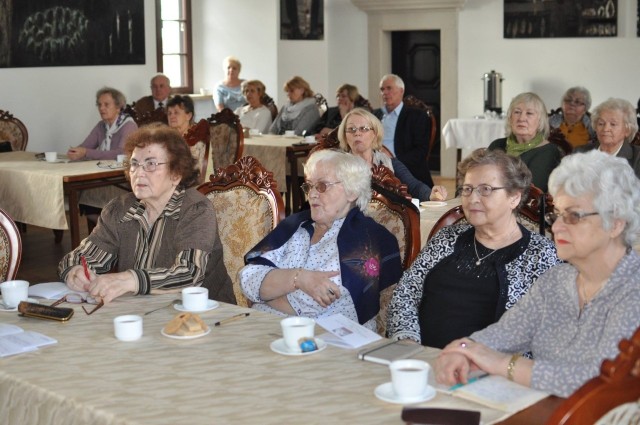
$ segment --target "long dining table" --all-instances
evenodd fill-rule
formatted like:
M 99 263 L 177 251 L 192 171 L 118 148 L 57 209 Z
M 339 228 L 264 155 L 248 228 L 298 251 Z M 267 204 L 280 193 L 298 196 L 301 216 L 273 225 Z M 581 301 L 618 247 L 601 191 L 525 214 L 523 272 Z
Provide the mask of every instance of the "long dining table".
M 58 230 L 70 229 L 72 249 L 80 243 L 79 220 L 79 203 L 101 208 L 111 199 L 130 187 L 124 173 L 124 169 L 113 161 L 73 161 L 59 160 L 55 162 L 47 162 L 36 158 L 36 152 L 16 152 L 0 153 L 0 206 L 17 222 Z M 69 221 L 66 215 L 66 204 L 69 209 Z
M 402 405 L 389 403 L 378 399 L 374 394 L 375 387 L 391 380 L 387 366 L 359 360 L 355 351 L 331 346 L 312 355 L 285 356 L 272 351 L 270 344 L 281 337 L 280 317 L 224 303 L 200 316 L 212 328 L 210 333 L 198 339 L 181 340 L 166 338 L 160 331 L 178 312 L 170 305 L 176 294 L 123 296 L 88 316 L 78 305 L 62 304 L 75 310 L 75 316 L 65 323 L 21 317 L 14 312 L 0 312 L 0 322 L 19 326 L 26 331 L 37 331 L 55 339 L 57 343 L 34 351 L 0 359 L 0 424 L 95 424 L 191 424 L 234 423 L 286 424 L 304 423 L 401 424 Z M 414 406 L 477 410 L 481 412 L 483 424 L 497 423 L 509 416 L 502 412 L 438 392 L 435 398 Z M 113 318 L 126 314 L 143 315 L 143 337 L 137 341 L 121 342 L 114 338 Z M 438 354 L 438 349 L 426 348 L 415 356 L 432 363 Z M 249 311 L 249 316 L 215 327 L 213 323 Z M 540 402 L 526 410 L 541 410 L 545 403 Z M 143 313 L 165 306 L 149 315 Z M 323 331 L 316 327 L 316 336 Z
M 429 235 L 438 220 L 449 210 L 461 204 L 461 198 L 452 198 L 445 201 L 443 206 L 419 206 L 420 216 L 420 225 L 421 247 L 425 247 Z M 426 205 L 431 203 L 422 203 Z

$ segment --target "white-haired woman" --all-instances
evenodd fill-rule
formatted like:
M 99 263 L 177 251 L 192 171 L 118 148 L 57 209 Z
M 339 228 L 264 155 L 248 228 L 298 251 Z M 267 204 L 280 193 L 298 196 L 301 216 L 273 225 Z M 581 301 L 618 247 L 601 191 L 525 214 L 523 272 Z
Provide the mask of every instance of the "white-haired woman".
M 241 62 L 236 58 L 232 56 L 228 56 L 223 61 L 223 66 L 226 74 L 225 79 L 220 82 L 216 87 L 214 95 L 214 103 L 218 112 L 222 111 L 225 107 L 234 111 L 245 104 L 246 100 L 242 92 L 241 84 L 245 80 L 239 79 L 239 74 L 241 70 Z
M 379 310 L 379 292 L 398 281 L 402 271 L 397 239 L 382 226 L 363 214 L 371 197 L 371 169 L 360 157 L 334 150 L 322 150 L 311 155 L 305 166 L 305 182 L 302 189 L 308 194 L 310 209 L 287 217 L 262 241 L 245 255 L 246 266 L 240 271 L 242 291 L 253 303 L 253 308 L 285 316 L 294 315 L 314 318 L 339 313 L 373 330 L 376 328 L 375 317 Z
M 507 112 L 506 125 L 506 138 L 497 139 L 490 144 L 489 150 L 500 149 L 513 156 L 519 156 L 532 172 L 532 183 L 546 193 L 548 189 L 548 179 L 551 172 L 559 163 L 562 157 L 562 152 L 558 146 L 550 143 L 547 139 L 549 135 L 549 125 L 546 107 L 541 98 L 534 93 L 526 92 L 518 95 L 512 100 Z
M 541 276 L 529 292 L 495 324 L 449 344 L 442 352 L 436 363 L 436 378 L 443 383 L 466 382 L 469 370 L 479 368 L 490 374 L 500 375 L 524 385 L 565 397 L 598 373 L 603 359 L 616 357 L 618 341 L 632 335 L 640 322 L 640 294 L 637 275 L 640 268 L 640 256 L 631 248 L 640 234 L 640 182 L 624 159 L 593 151 L 585 154 L 576 154 L 565 157 L 550 178 L 550 192 L 554 198 L 554 211 L 546 216 L 552 227 L 559 257 L 567 262 L 553 268 Z M 533 359 L 520 357 L 522 352 L 532 352 Z
M 576 86 L 568 89 L 563 95 L 561 101 L 561 108 L 549 117 L 549 124 L 551 129 L 557 129 L 556 131 L 560 133 L 564 142 L 568 144 L 567 149 L 572 149 L 576 147 L 584 145 L 595 139 L 596 135 L 591 123 L 592 123 L 588 113 L 591 106 L 591 96 L 589 90 L 580 86 Z
M 640 146 L 632 145 L 630 143 L 634 138 L 638 129 L 638 123 L 636 117 L 636 112 L 632 104 L 625 99 L 611 98 L 596 106 L 592 116 L 597 135 L 597 142 L 583 146 L 577 149 L 578 152 L 585 152 L 596 149 L 618 157 L 625 158 L 633 169 L 636 175 L 640 178 Z

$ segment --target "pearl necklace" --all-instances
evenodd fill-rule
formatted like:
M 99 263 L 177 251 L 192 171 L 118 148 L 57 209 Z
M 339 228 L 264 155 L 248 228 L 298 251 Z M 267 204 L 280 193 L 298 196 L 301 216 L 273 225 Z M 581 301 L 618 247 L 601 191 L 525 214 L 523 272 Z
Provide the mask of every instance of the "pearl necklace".
M 482 257 L 479 256 L 477 249 L 476 239 L 474 235 L 474 249 L 477 260 L 475 263 L 478 267 L 482 262 L 482 261 L 497 251 L 497 249 L 496 249 L 492 251 L 488 254 Z

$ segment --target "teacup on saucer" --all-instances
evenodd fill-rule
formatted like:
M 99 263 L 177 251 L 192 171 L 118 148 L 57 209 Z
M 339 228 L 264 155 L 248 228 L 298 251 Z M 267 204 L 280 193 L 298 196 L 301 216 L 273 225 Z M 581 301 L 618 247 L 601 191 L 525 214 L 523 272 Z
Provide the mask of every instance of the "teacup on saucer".
M 420 396 L 408 398 L 402 398 L 395 393 L 391 381 L 377 386 L 374 391 L 375 396 L 381 400 L 392 403 L 399 404 L 414 404 L 427 401 L 435 397 L 436 391 L 433 387 L 427 386 L 424 393 Z
M 305 352 L 299 349 L 297 350 L 290 349 L 285 343 L 283 338 L 278 339 L 274 341 L 270 344 L 270 348 L 273 352 L 284 355 L 289 356 L 302 356 L 315 354 L 323 350 L 327 347 L 327 343 L 323 340 L 316 337 L 314 339 L 317 346 L 317 350 Z
M 184 312 L 189 312 L 193 313 L 209 311 L 219 307 L 219 303 L 217 301 L 208 299 L 210 300 L 207 300 L 207 304 L 206 308 L 203 309 L 193 310 L 186 309 L 182 303 L 177 303 L 173 305 L 174 309 Z

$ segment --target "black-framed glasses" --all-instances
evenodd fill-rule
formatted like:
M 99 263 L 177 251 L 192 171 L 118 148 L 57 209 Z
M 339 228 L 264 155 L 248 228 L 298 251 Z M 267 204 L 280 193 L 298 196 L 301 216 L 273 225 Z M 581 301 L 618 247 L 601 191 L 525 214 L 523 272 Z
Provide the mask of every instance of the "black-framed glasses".
M 76 293 L 70 293 L 55 301 L 51 306 L 53 307 L 65 302 L 75 304 L 81 304 L 85 303 L 90 304 L 96 306 L 89 312 L 83 305 L 82 308 L 87 315 L 92 314 L 104 305 L 104 303 L 102 300 L 98 301 L 92 297 Z
M 157 166 L 161 165 L 168 164 L 168 162 L 160 162 L 152 160 L 147 160 L 141 163 L 133 160 L 132 161 L 124 163 L 124 166 L 129 168 L 130 172 L 132 173 L 136 172 L 140 167 L 146 172 L 154 172 L 157 168 Z
M 558 218 L 562 217 L 563 223 L 570 225 L 575 225 L 584 218 L 589 216 L 598 215 L 600 212 L 591 212 L 589 213 L 573 211 L 566 211 L 563 213 L 549 212 L 545 214 L 545 221 L 550 225 L 554 224 Z
M 460 195 L 466 197 L 470 196 L 475 191 L 481 196 L 486 197 L 491 196 L 492 192 L 496 190 L 505 189 L 505 187 L 494 187 L 490 185 L 486 184 L 481 184 L 475 187 L 471 185 L 463 185 L 459 187 L 459 191 Z
M 577 99 L 566 98 L 562 100 L 564 103 L 579 107 L 587 105 L 586 104 L 586 103 L 582 101 Z
M 311 189 L 315 189 L 318 193 L 324 193 L 329 187 L 342 182 L 338 181 L 335 181 L 337 182 L 319 182 L 315 184 L 305 183 L 304 183 L 300 186 L 304 193 L 308 195 L 311 190 Z
M 366 133 L 372 130 L 373 130 L 373 128 L 368 126 L 362 126 L 358 127 L 349 127 L 345 129 L 346 134 L 347 133 L 354 134 L 357 132 Z

